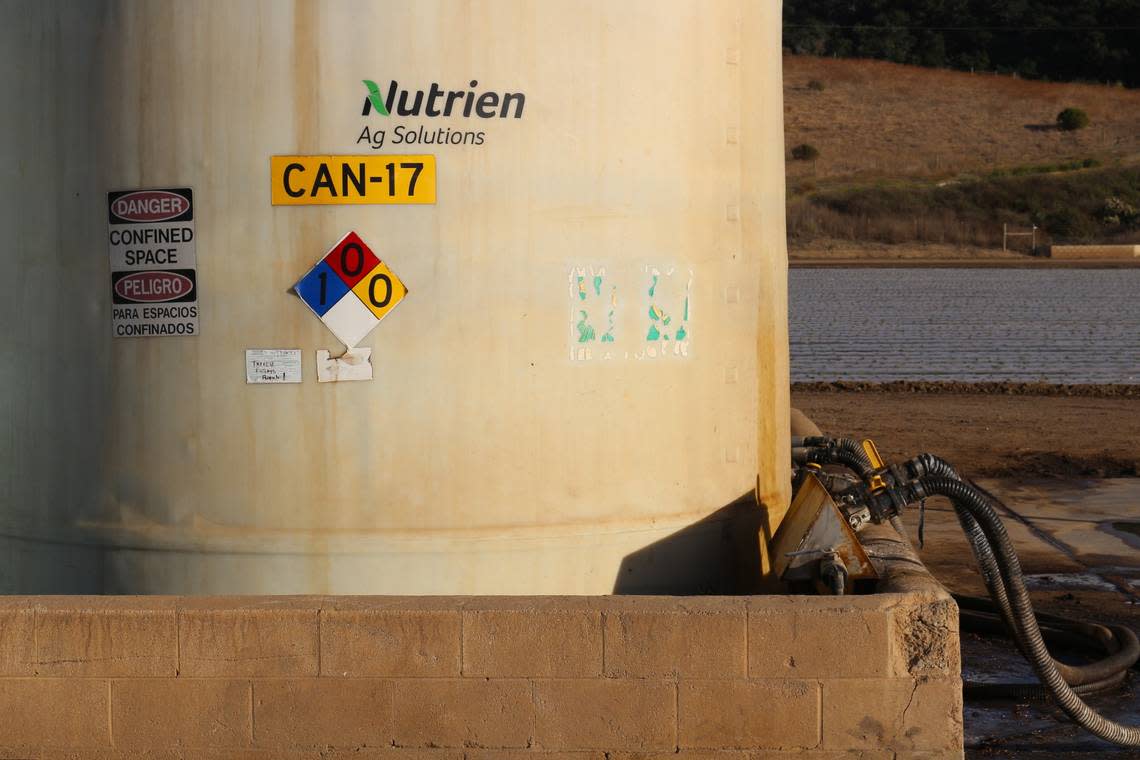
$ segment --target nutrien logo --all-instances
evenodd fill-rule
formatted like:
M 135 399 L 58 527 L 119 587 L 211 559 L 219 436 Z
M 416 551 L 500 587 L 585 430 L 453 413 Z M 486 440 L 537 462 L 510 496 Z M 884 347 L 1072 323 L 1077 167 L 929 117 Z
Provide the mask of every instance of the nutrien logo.
M 368 88 L 368 95 L 365 100 L 363 107 L 362 115 L 368 115 L 373 107 L 382 115 L 389 116 L 389 111 L 382 98 L 379 88 L 375 82 L 368 80 L 363 80 L 363 84 Z
M 368 91 L 363 104 L 362 115 L 367 116 L 375 109 L 381 115 L 441 117 L 461 116 L 467 118 L 474 116 L 481 118 L 521 118 L 525 104 L 524 93 L 496 92 L 485 92 L 478 94 L 473 90 L 479 85 L 477 80 L 469 81 L 470 90 L 445 90 L 433 81 L 428 91 L 419 90 L 411 91 L 402 89 L 396 80 L 391 80 L 385 97 L 376 82 L 369 80 L 362 80 Z

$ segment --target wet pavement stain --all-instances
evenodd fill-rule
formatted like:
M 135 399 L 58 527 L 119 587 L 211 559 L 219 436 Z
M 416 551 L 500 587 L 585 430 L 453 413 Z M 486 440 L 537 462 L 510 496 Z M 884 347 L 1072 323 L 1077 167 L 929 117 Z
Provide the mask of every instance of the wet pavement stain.
M 1112 521 L 1114 522 L 1103 523 L 1101 528 L 1119 537 L 1135 548 L 1140 549 L 1140 522 L 1124 521 Z

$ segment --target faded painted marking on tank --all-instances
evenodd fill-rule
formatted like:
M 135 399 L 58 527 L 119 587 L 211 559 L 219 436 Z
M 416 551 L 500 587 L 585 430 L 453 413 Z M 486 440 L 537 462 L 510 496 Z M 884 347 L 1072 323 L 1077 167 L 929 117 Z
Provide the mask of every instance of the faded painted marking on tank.
M 569 276 L 571 309 L 571 342 L 570 357 L 572 361 L 585 361 L 597 358 L 611 359 L 616 357 L 611 345 L 600 347 L 596 352 L 590 344 L 614 344 L 616 340 L 616 315 L 618 307 L 617 286 L 607 282 L 606 267 L 585 266 L 572 268 Z
M 648 305 L 645 311 L 649 321 L 645 334 L 645 345 L 635 354 L 636 359 L 674 357 L 688 357 L 691 339 L 690 330 L 693 273 L 691 269 L 680 269 L 676 267 L 663 267 L 645 266 L 644 271 L 648 286 L 647 291 Z
M 647 322 L 637 326 L 632 315 L 623 311 L 618 296 L 620 287 L 615 276 L 609 276 L 605 267 L 573 266 L 569 272 L 570 326 L 570 361 L 617 360 L 638 360 L 671 357 L 688 357 L 691 343 L 691 328 L 693 271 L 672 266 L 664 267 L 645 265 L 629 279 L 641 279 L 644 284 L 638 289 L 645 293 L 645 301 L 637 313 Z

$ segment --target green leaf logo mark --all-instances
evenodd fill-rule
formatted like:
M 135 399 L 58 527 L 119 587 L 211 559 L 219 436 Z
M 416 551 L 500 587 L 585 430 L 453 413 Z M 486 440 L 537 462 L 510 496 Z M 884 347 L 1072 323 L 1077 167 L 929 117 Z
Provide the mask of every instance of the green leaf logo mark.
M 368 96 L 368 100 L 375 109 L 382 115 L 389 116 L 389 112 L 386 107 L 379 88 L 376 83 L 370 80 L 361 80 L 367 88 L 369 92 Z M 366 109 L 365 114 L 368 114 Z

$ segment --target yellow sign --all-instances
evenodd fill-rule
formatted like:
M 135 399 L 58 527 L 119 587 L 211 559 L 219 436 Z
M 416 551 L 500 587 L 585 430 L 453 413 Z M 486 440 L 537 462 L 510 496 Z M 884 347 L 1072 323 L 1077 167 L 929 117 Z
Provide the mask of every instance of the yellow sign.
M 408 291 L 405 285 L 384 263 L 380 262 L 352 288 L 353 292 L 375 316 L 377 320 L 381 319 L 405 297 Z
M 271 201 L 273 205 L 388 204 L 434 204 L 436 200 L 436 165 L 434 155 L 377 155 L 312 156 L 271 156 Z

